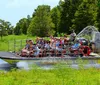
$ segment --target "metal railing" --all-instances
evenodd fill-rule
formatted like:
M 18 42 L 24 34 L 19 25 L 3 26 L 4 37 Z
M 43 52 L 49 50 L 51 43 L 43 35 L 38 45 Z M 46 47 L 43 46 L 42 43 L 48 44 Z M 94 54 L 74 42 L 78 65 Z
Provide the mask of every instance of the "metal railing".
M 26 39 L 20 40 L 13 39 L 15 40 L 11 41 L 8 41 L 8 51 L 16 52 L 21 51 L 21 49 L 25 46 L 26 42 Z

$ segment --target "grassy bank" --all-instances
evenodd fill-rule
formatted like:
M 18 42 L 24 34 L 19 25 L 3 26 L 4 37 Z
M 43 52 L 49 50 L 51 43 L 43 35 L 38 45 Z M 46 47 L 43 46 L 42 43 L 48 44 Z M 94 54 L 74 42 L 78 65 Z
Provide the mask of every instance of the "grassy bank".
M 15 71 L 15 70 L 5 73 L 4 72 L 0 72 L 0 85 L 100 85 L 100 70 L 98 69 L 84 69 L 78 70 L 72 69 L 62 68 L 58 69 L 60 68 L 57 69 L 49 70 L 35 69 L 27 71 L 23 70 L 19 71 L 20 70 Z
M 1 38 L 0 41 L 0 51 L 8 51 L 8 40 L 10 43 L 10 48 L 12 46 L 13 49 L 13 44 L 14 40 L 21 40 L 26 39 L 24 40 L 29 39 L 33 39 L 34 41 L 35 37 L 29 37 L 26 35 L 19 35 L 21 36 L 14 35 L 10 35 L 8 36 L 4 36 L 1 41 Z

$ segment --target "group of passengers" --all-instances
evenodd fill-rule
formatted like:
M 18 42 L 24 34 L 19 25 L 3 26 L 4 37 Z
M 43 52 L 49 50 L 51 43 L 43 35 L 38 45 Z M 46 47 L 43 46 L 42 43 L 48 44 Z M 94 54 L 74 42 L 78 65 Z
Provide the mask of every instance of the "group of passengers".
M 24 48 L 22 50 L 22 55 L 33 56 L 37 57 L 42 56 L 52 55 L 53 57 L 53 55 L 56 56 L 60 54 L 63 56 L 66 51 L 65 46 L 66 44 L 67 46 L 68 40 L 66 37 L 60 38 L 56 38 L 51 36 L 50 39 L 51 40 L 46 40 L 42 38 L 37 38 L 35 43 L 31 40 L 26 40 L 26 44 Z
M 41 57 L 49 55 L 54 56 L 60 56 L 58 55 L 62 56 L 67 53 L 66 52 L 67 49 L 69 49 L 65 47 L 68 47 L 70 41 L 73 42 L 75 41 L 75 39 L 76 35 L 74 31 L 73 31 L 70 36 L 70 38 L 65 37 L 67 36 L 59 38 L 51 36 L 49 40 L 46 40 L 42 38 L 37 37 L 35 44 L 32 40 L 26 40 L 26 44 L 24 48 L 22 49 L 21 56 L 31 56 L 34 57 L 32 56 L 36 57 L 40 57 L 41 55 Z M 80 40 L 76 40 L 76 42 L 72 45 L 71 44 L 71 49 L 69 50 L 74 50 L 79 48 L 80 46 L 84 45 L 88 46 L 88 41 L 87 41 L 84 39 L 78 39 Z

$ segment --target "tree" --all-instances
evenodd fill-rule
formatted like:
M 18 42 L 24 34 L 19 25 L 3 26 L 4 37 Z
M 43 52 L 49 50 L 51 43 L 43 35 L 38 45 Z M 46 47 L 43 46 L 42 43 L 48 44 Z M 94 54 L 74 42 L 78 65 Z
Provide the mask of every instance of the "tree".
M 98 30 L 100 31 L 100 0 L 97 0 L 97 8 L 98 6 L 97 15 L 97 20 L 96 25 L 99 29 Z
M 55 35 L 57 36 L 58 31 L 59 29 L 60 17 L 60 10 L 59 6 L 55 7 L 51 10 L 51 15 L 52 21 L 55 25 L 54 31 L 55 29 Z
M 0 35 L 2 40 L 3 35 L 8 35 L 9 34 L 9 30 L 10 30 L 12 26 L 10 22 L 2 20 L 1 18 L 0 21 Z
M 70 28 L 72 25 L 73 24 L 72 19 L 74 19 L 74 15 L 79 5 L 82 1 L 83 0 L 62 0 L 64 1 L 60 0 L 60 3 L 59 1 L 61 15 L 60 20 L 60 27 L 59 32 L 62 33 L 69 33 L 70 32 Z
M 52 20 L 50 14 L 50 6 L 46 5 L 40 5 L 40 7 L 39 5 L 35 11 L 35 13 L 34 17 L 33 17 L 28 29 L 28 34 L 31 34 L 32 35 L 44 37 L 45 36 L 51 36 L 49 35 L 54 34 L 54 29 L 53 31 L 54 25 L 52 22 Z
M 14 28 L 11 24 L 10 22 L 6 21 L 5 22 L 5 27 L 7 31 L 8 35 L 11 34 L 13 34 L 13 30 Z
M 0 19 L 0 33 L 1 39 L 2 41 L 3 31 L 4 29 L 3 24 L 3 20 Z
M 20 27 L 20 23 L 17 23 L 15 28 L 14 29 L 14 34 L 16 35 L 20 35 L 22 32 Z
M 16 25 L 15 30 L 14 28 L 14 33 L 17 35 L 23 34 L 27 34 L 27 30 L 30 24 L 31 20 L 30 14 L 29 16 L 28 14 L 27 18 L 23 18 L 19 20 L 19 21 Z
M 97 13 L 97 9 L 98 9 L 97 5 L 96 0 L 83 0 L 83 2 L 79 5 L 78 9 L 75 13 L 75 19 L 72 20 L 73 23 L 72 28 L 73 30 L 74 28 L 77 33 L 79 32 L 85 27 L 89 25 L 96 25 L 97 19 L 96 21 Z

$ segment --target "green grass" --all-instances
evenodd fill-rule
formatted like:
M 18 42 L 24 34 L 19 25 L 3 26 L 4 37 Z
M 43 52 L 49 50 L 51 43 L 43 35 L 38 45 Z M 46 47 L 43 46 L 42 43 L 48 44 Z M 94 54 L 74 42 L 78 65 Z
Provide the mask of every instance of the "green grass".
M 100 69 L 90 68 L 92 69 L 83 69 L 77 70 L 69 68 L 57 68 L 59 69 L 47 70 L 39 69 L 35 69 L 27 71 L 23 70 L 14 70 L 6 73 L 4 72 L 0 72 L 0 85 L 100 85 Z
M 14 47 L 14 40 L 20 40 L 15 42 L 17 43 L 17 45 L 18 43 L 20 47 L 20 42 L 21 40 L 25 40 L 23 42 L 25 46 L 25 41 L 26 39 L 30 39 L 35 40 L 37 38 L 35 37 L 29 37 L 26 35 L 19 35 L 21 36 L 14 35 L 10 35 L 8 36 L 4 36 L 1 41 L 1 38 L 0 41 L 0 51 L 8 51 L 8 40 L 10 44 L 9 43 L 10 51 L 12 49 L 13 51 Z M 16 45 L 16 47 L 17 47 L 17 46 Z

